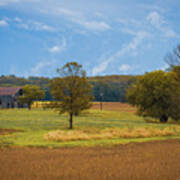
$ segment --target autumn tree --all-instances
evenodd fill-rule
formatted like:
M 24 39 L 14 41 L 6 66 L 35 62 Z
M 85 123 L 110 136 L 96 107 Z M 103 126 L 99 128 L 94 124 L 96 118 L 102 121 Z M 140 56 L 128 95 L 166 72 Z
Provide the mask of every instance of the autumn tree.
M 178 78 L 178 74 L 176 73 L 177 69 L 176 70 L 169 72 L 160 71 L 156 71 L 149 73 L 147 73 L 139 78 L 134 85 L 130 87 L 127 92 L 127 98 L 130 104 L 131 104 L 137 107 L 140 115 L 153 117 L 155 118 L 159 118 L 161 122 L 167 122 L 169 117 L 170 117 L 176 120 L 180 119 L 180 87 L 178 82 L 179 81 L 175 79 Z M 180 68 L 179 71 L 180 73 Z
M 22 88 L 23 94 L 23 95 L 19 97 L 19 101 L 22 103 L 24 103 L 28 105 L 29 111 L 31 108 L 31 106 L 34 100 L 40 100 L 44 98 L 45 96 L 45 92 L 42 90 L 41 90 L 39 86 L 33 85 L 26 85 Z
M 91 100 L 93 99 L 91 91 L 91 86 L 88 82 L 86 76 L 86 74 L 84 70 L 82 70 L 82 66 L 80 65 L 76 62 L 71 62 L 64 65 L 61 69 L 57 69 L 58 74 L 59 73 L 60 77 L 54 79 L 50 82 L 50 86 L 52 95 L 57 102 L 54 102 L 54 105 L 50 106 L 53 108 L 58 108 L 59 112 L 62 113 L 68 112 L 69 116 L 69 128 L 73 130 L 73 116 L 78 114 L 83 110 L 87 109 L 91 107 Z

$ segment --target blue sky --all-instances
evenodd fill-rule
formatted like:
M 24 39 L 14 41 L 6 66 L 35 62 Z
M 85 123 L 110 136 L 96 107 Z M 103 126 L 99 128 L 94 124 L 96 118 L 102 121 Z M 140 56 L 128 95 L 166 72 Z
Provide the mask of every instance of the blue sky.
M 63 66 L 66 62 L 73 61 L 79 62 L 87 72 L 88 76 L 119 74 L 142 74 L 154 70 L 167 68 L 163 58 L 176 47 L 180 41 L 180 0 L 0 0 L 0 75 L 14 74 L 18 76 L 45 76 L 52 77 L 56 75 L 56 69 Z

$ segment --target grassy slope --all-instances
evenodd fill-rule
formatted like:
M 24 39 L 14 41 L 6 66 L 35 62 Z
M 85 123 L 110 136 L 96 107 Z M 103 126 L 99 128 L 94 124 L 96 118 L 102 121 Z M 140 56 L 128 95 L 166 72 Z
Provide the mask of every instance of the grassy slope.
M 20 129 L 25 132 L 20 132 L 10 135 L 0 136 L 0 144 L 3 145 L 33 146 L 46 146 L 50 147 L 71 146 L 84 146 L 103 145 L 107 145 L 123 143 L 134 142 L 140 142 L 150 140 L 173 138 L 177 137 L 165 137 L 147 138 L 125 139 L 107 139 L 99 140 L 81 141 L 59 142 L 52 142 L 44 140 L 44 135 L 51 131 L 62 129 L 66 129 L 68 126 L 68 117 L 64 115 L 60 115 L 56 112 L 49 110 L 34 109 L 30 111 L 24 109 L 19 110 L 0 110 L 0 128 L 9 128 Z M 155 127 L 161 129 L 168 126 L 176 126 L 171 124 L 164 124 L 146 123 L 142 118 L 135 115 L 131 113 L 125 112 L 102 111 L 94 110 L 90 110 L 79 117 L 75 117 L 74 121 L 74 125 L 76 129 L 92 128 L 97 128 L 118 127 L 122 128 L 127 127 L 131 128 L 138 127 Z

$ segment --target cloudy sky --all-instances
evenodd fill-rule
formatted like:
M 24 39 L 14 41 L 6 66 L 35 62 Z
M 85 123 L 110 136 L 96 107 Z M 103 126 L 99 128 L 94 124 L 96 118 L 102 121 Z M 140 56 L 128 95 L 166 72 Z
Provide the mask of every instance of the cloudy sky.
M 0 0 L 0 75 L 14 74 L 18 76 L 47 76 L 51 77 L 56 75 L 56 69 L 63 66 L 67 62 L 72 61 L 76 61 L 83 65 L 89 76 L 99 75 L 122 74 L 141 74 L 149 71 L 167 68 L 164 59 L 165 55 L 173 50 L 180 41 L 180 0 L 86 0 Z

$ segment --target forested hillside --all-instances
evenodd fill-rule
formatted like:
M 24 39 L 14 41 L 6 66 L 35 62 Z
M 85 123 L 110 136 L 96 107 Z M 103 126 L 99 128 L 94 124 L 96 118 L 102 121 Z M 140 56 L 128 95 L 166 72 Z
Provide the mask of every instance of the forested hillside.
M 136 80 L 136 76 L 120 75 L 113 75 L 111 76 L 106 76 L 88 77 L 89 82 L 93 85 L 93 94 L 95 98 L 95 101 L 114 101 L 126 102 L 125 94 L 126 88 Z M 43 89 L 45 89 L 46 95 L 44 100 L 52 100 L 49 89 L 49 84 L 50 78 L 40 77 L 31 77 L 27 78 L 17 77 L 13 75 L 9 75 L 11 76 L 0 76 L 0 87 L 6 87 L 23 86 L 27 84 L 37 85 L 41 87 Z

